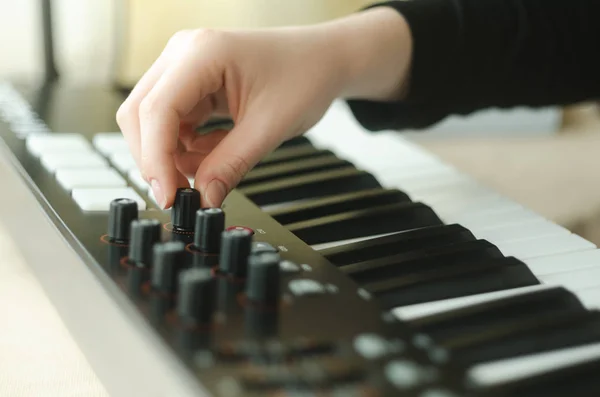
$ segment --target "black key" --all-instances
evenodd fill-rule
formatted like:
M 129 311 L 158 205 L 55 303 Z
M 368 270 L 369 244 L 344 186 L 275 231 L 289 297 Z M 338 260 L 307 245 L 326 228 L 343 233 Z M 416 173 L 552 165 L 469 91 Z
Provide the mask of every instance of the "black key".
M 455 367 L 466 368 L 478 363 L 486 362 L 550 351 L 596 342 L 600 341 L 600 313 L 596 311 L 575 312 L 547 313 L 543 315 L 529 317 L 517 322 L 512 322 L 492 328 L 488 328 L 484 331 L 476 334 L 467 334 L 446 340 L 432 348 L 430 356 L 434 357 Z
M 539 282 L 525 264 L 514 258 L 496 258 L 461 262 L 442 268 L 418 270 L 411 274 L 361 286 L 376 297 L 381 305 L 387 309 L 402 306 L 472 295 L 495 291 L 517 288 L 539 284 Z
M 303 136 L 299 136 L 290 139 L 282 143 L 279 147 L 280 148 L 285 148 L 295 146 L 310 144 L 312 145 L 312 144 L 309 139 Z
M 367 209 L 336 214 L 306 221 L 288 224 L 287 228 L 306 243 L 310 245 L 328 242 L 339 241 L 425 227 L 444 224 L 430 207 L 422 203 L 399 203 Z
M 361 190 L 371 189 L 381 187 L 379 183 L 374 176 L 364 171 L 358 170 L 353 167 L 330 171 L 325 171 L 308 175 L 286 178 L 281 180 L 240 188 L 239 192 L 245 195 L 256 204 L 260 206 L 333 195 Z
M 549 314 L 553 313 L 585 311 L 585 308 L 573 293 L 561 287 L 531 292 L 453 310 L 414 320 L 410 322 L 410 327 L 417 332 L 436 342 L 442 342 L 448 339 L 484 332 L 488 329 L 502 326 L 509 322 L 517 322 L 532 316 Z
M 334 155 L 330 150 L 320 150 L 316 149 L 311 145 L 300 145 L 298 146 L 292 146 L 276 150 L 261 160 L 253 169 L 258 169 L 267 166 L 284 163 L 297 160 L 315 158 L 325 156 Z
M 338 266 L 343 266 L 407 252 L 433 247 L 474 240 L 476 239 L 470 231 L 462 226 L 455 224 L 450 225 L 442 225 L 423 228 L 402 232 L 358 242 L 350 243 L 325 249 L 319 251 L 320 254 L 328 259 L 332 263 Z
M 488 387 L 468 395 L 475 397 L 511 397 L 515 396 L 524 397 L 596 397 L 600 395 L 600 382 L 597 377 L 600 372 L 600 358 L 573 364 L 569 364 L 564 367 L 556 368 L 533 376 L 521 378 L 517 380 L 507 382 L 497 386 Z
M 255 184 L 267 182 L 294 176 L 309 174 L 315 172 L 337 169 L 342 168 L 352 167 L 351 163 L 345 160 L 340 159 L 333 155 L 328 156 L 323 156 L 310 159 L 302 159 L 285 163 L 277 164 L 263 167 L 250 171 L 242 181 L 238 185 L 238 187 L 243 187 Z
M 376 282 L 394 277 L 399 277 L 429 270 L 439 270 L 459 264 L 498 258 L 504 257 L 497 247 L 485 240 L 476 240 L 447 246 L 433 247 L 373 260 L 366 261 L 346 266 L 340 267 L 343 272 L 359 283 L 363 284 Z
M 411 202 L 410 198 L 404 193 L 398 190 L 380 189 L 374 189 L 372 190 L 360 191 L 317 199 L 304 202 L 282 209 L 267 211 L 273 218 L 283 225 L 312 219 L 330 215 L 372 207 L 403 202 Z

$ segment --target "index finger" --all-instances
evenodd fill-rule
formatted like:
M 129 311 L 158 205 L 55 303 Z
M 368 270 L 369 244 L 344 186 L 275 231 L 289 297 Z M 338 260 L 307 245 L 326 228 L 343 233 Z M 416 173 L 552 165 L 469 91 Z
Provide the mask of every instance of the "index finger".
M 221 88 L 223 82 L 222 77 L 222 68 L 218 68 L 214 58 L 219 54 L 210 52 L 210 48 L 192 38 L 194 45 L 186 46 L 187 51 L 170 65 L 140 105 L 140 130 L 142 171 L 152 186 L 155 196 L 163 208 L 167 208 L 172 205 L 178 182 L 183 176 L 176 168 L 174 156 L 176 152 L 180 122 L 203 98 Z

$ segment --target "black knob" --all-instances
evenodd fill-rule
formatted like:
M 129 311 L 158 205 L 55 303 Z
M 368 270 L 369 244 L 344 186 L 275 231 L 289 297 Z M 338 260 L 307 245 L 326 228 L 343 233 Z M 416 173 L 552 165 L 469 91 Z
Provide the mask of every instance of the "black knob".
M 148 267 L 152 266 L 152 251 L 154 244 L 160 242 L 161 236 L 161 223 L 155 219 L 140 219 L 132 222 L 131 225 L 131 240 L 129 250 L 129 260 L 134 263 L 140 266 Z
M 178 286 L 178 279 L 179 273 L 185 265 L 185 247 L 184 243 L 177 241 L 169 241 L 171 242 L 162 243 L 154 245 L 153 254 L 153 266 L 151 284 L 154 290 L 160 293 L 167 294 L 172 294 L 176 293 Z
M 136 201 L 128 198 L 120 198 L 113 200 L 110 204 L 108 226 L 108 236 L 110 240 L 118 242 L 127 242 L 130 238 L 130 232 L 131 222 L 138 219 L 138 206 Z
M 188 231 L 193 231 L 196 213 L 201 205 L 200 193 L 196 189 L 190 188 L 178 188 L 176 194 L 175 200 L 171 212 L 172 223 L 175 228 Z
M 182 322 L 189 325 L 210 323 L 216 306 L 215 284 L 215 280 L 210 269 L 204 268 L 193 268 L 181 271 L 179 278 L 179 287 L 177 307 L 177 312 Z
M 225 224 L 225 214 L 223 210 L 218 208 L 199 209 L 196 214 L 194 245 L 200 251 L 208 253 L 219 253 L 220 249 L 221 235 L 224 230 Z
M 265 306 L 277 306 L 280 293 L 280 255 L 276 253 L 261 253 L 250 256 L 248 263 L 248 277 L 246 285 L 246 293 L 247 297 L 250 301 L 258 303 Z
M 232 230 L 228 231 L 223 231 L 221 238 L 221 245 L 219 261 L 219 270 L 223 273 L 233 275 L 240 278 L 245 277 L 247 272 L 248 256 L 250 255 L 252 243 L 252 233 L 245 230 Z

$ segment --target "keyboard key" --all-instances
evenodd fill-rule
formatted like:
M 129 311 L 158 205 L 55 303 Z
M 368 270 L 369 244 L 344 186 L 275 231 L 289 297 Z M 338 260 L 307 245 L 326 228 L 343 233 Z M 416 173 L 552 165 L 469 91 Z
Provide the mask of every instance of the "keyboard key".
M 126 174 L 133 169 L 137 169 L 137 165 L 132 155 L 128 152 L 114 152 L 110 157 L 110 162 L 120 171 Z
M 508 256 L 515 256 L 522 260 L 579 251 L 592 250 L 596 248 L 594 244 L 574 234 L 568 235 L 552 235 L 538 238 L 534 236 L 528 239 L 497 244 L 504 254 Z
M 129 148 L 126 141 L 121 133 L 117 132 L 118 133 L 99 133 L 94 135 L 92 142 L 95 148 L 101 153 L 106 156 L 110 156 L 112 154 L 118 152 L 129 152 Z
M 97 211 L 108 212 L 112 200 L 119 198 L 128 198 L 136 201 L 140 210 L 146 210 L 146 203 L 132 188 L 128 187 L 126 188 L 77 188 L 72 190 L 72 197 L 80 208 L 85 211 Z
M 416 272 L 433 271 L 437 269 L 443 269 L 454 265 L 475 262 L 479 263 L 484 260 L 504 257 L 493 244 L 483 240 L 476 240 L 445 246 L 428 248 L 357 263 L 340 268 L 344 273 L 359 283 L 371 283 L 395 277 L 410 275 Z
M 101 188 L 108 187 L 123 187 L 127 186 L 125 179 L 113 169 L 108 168 L 90 169 L 57 169 L 56 178 L 59 184 L 65 189 L 70 191 L 75 188 L 86 188 L 97 187 Z
M 410 198 L 404 193 L 397 190 L 375 189 L 332 196 L 320 199 L 311 200 L 282 209 L 271 211 L 267 211 L 275 220 L 284 225 L 345 212 L 404 202 L 410 202 Z
M 149 191 L 150 187 L 148 183 L 144 180 L 140 171 L 136 168 L 129 170 L 128 175 L 129 180 L 131 181 L 134 186 L 143 192 L 147 193 Z
M 600 250 L 596 249 L 582 251 L 531 259 L 527 261 L 529 267 L 538 274 L 543 275 L 573 271 L 598 266 L 600 265 Z
M 310 245 L 374 235 L 401 231 L 443 224 L 432 209 L 421 203 L 405 203 L 382 205 L 372 208 L 341 213 L 286 225 L 289 230 L 305 242 Z
M 469 369 L 467 376 L 467 383 L 473 389 L 478 391 L 476 397 L 502 397 L 517 396 L 540 397 L 594 397 L 600 395 L 600 384 L 597 379 L 600 368 L 600 343 L 594 343 L 530 355 L 523 356 L 476 365 Z
M 545 290 L 532 292 L 442 313 L 409 322 L 410 329 L 424 335 L 433 342 L 438 342 L 472 334 L 484 333 L 489 329 L 505 326 L 509 322 L 521 321 L 530 317 L 554 313 L 569 312 L 584 312 L 585 309 L 573 293 L 563 288 L 559 287 Z
M 371 189 L 380 187 L 380 185 L 374 177 L 366 172 L 350 167 L 346 169 L 334 170 L 287 178 L 281 180 L 254 185 L 237 189 L 243 194 L 260 206 L 289 202 L 305 199 L 311 199 L 339 194 Z
M 352 166 L 352 164 L 333 155 L 307 159 L 306 158 L 290 162 L 261 167 L 261 168 L 251 170 L 238 185 L 240 187 L 247 186 L 270 181 L 282 180 L 283 178 L 309 174 L 322 171 L 346 168 Z
M 549 221 L 541 220 L 525 224 L 511 225 L 506 225 L 502 227 L 494 228 L 486 228 L 482 230 L 476 230 L 472 232 L 479 238 L 488 240 L 497 244 L 521 240 L 529 239 L 533 236 L 540 238 L 551 236 L 559 236 L 557 235 L 567 236 L 571 234 L 571 232 L 563 227 L 560 226 Z
M 41 156 L 45 154 L 56 153 L 65 153 L 90 152 L 91 146 L 87 140 L 80 134 L 76 133 L 51 133 L 49 134 L 33 134 L 27 137 L 26 142 L 27 149 L 35 156 Z
M 43 154 L 40 159 L 43 166 L 46 170 L 53 173 L 59 169 L 103 168 L 107 168 L 108 166 L 107 160 L 97 153 L 89 151 L 83 153 L 81 152 L 49 153 Z
M 343 266 L 352 264 L 399 254 L 405 252 L 425 249 L 443 245 L 452 244 L 475 240 L 475 238 L 471 232 L 459 225 L 443 225 L 417 229 L 393 234 L 382 237 L 352 243 L 321 250 L 318 252 L 332 263 L 338 266 Z
M 434 270 L 423 269 L 404 276 L 388 278 L 382 281 L 362 285 L 362 287 L 377 298 L 383 308 L 391 308 L 464 296 L 473 295 L 493 291 L 517 288 L 539 284 L 537 279 L 524 263 L 514 258 L 495 258 L 493 259 L 471 260 L 459 261 Z M 445 262 L 445 258 L 439 258 L 440 262 Z
M 320 150 L 316 149 L 311 145 L 303 145 L 299 146 L 295 146 L 279 149 L 268 155 L 259 162 L 253 169 L 259 169 L 263 167 L 304 159 L 317 158 L 317 157 L 333 155 L 332 151 L 326 150 Z
M 468 368 L 474 364 L 512 358 L 517 356 L 551 351 L 600 341 L 600 313 L 585 311 L 560 311 L 527 316 L 516 321 L 510 321 L 487 329 L 483 332 L 457 336 L 435 344 L 435 356 L 440 357 L 448 357 L 443 360 L 455 367 Z
M 396 317 L 405 321 L 410 321 L 416 319 L 433 315 L 465 307 L 508 297 L 527 293 L 533 291 L 539 291 L 549 289 L 555 286 L 542 284 L 525 287 L 506 290 L 489 292 L 476 295 L 466 296 L 443 300 L 432 302 L 403 306 L 394 308 L 393 312 Z

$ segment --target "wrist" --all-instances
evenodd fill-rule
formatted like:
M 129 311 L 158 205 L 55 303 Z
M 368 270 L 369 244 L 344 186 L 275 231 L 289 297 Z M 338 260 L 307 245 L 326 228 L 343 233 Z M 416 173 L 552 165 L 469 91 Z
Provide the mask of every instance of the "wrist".
M 378 7 L 329 23 L 328 34 L 332 42 L 332 49 L 335 53 L 336 68 L 341 75 L 341 84 L 339 97 L 379 101 L 393 101 L 402 99 L 407 89 L 412 55 L 412 39 L 410 29 L 406 20 L 401 14 L 389 7 Z

